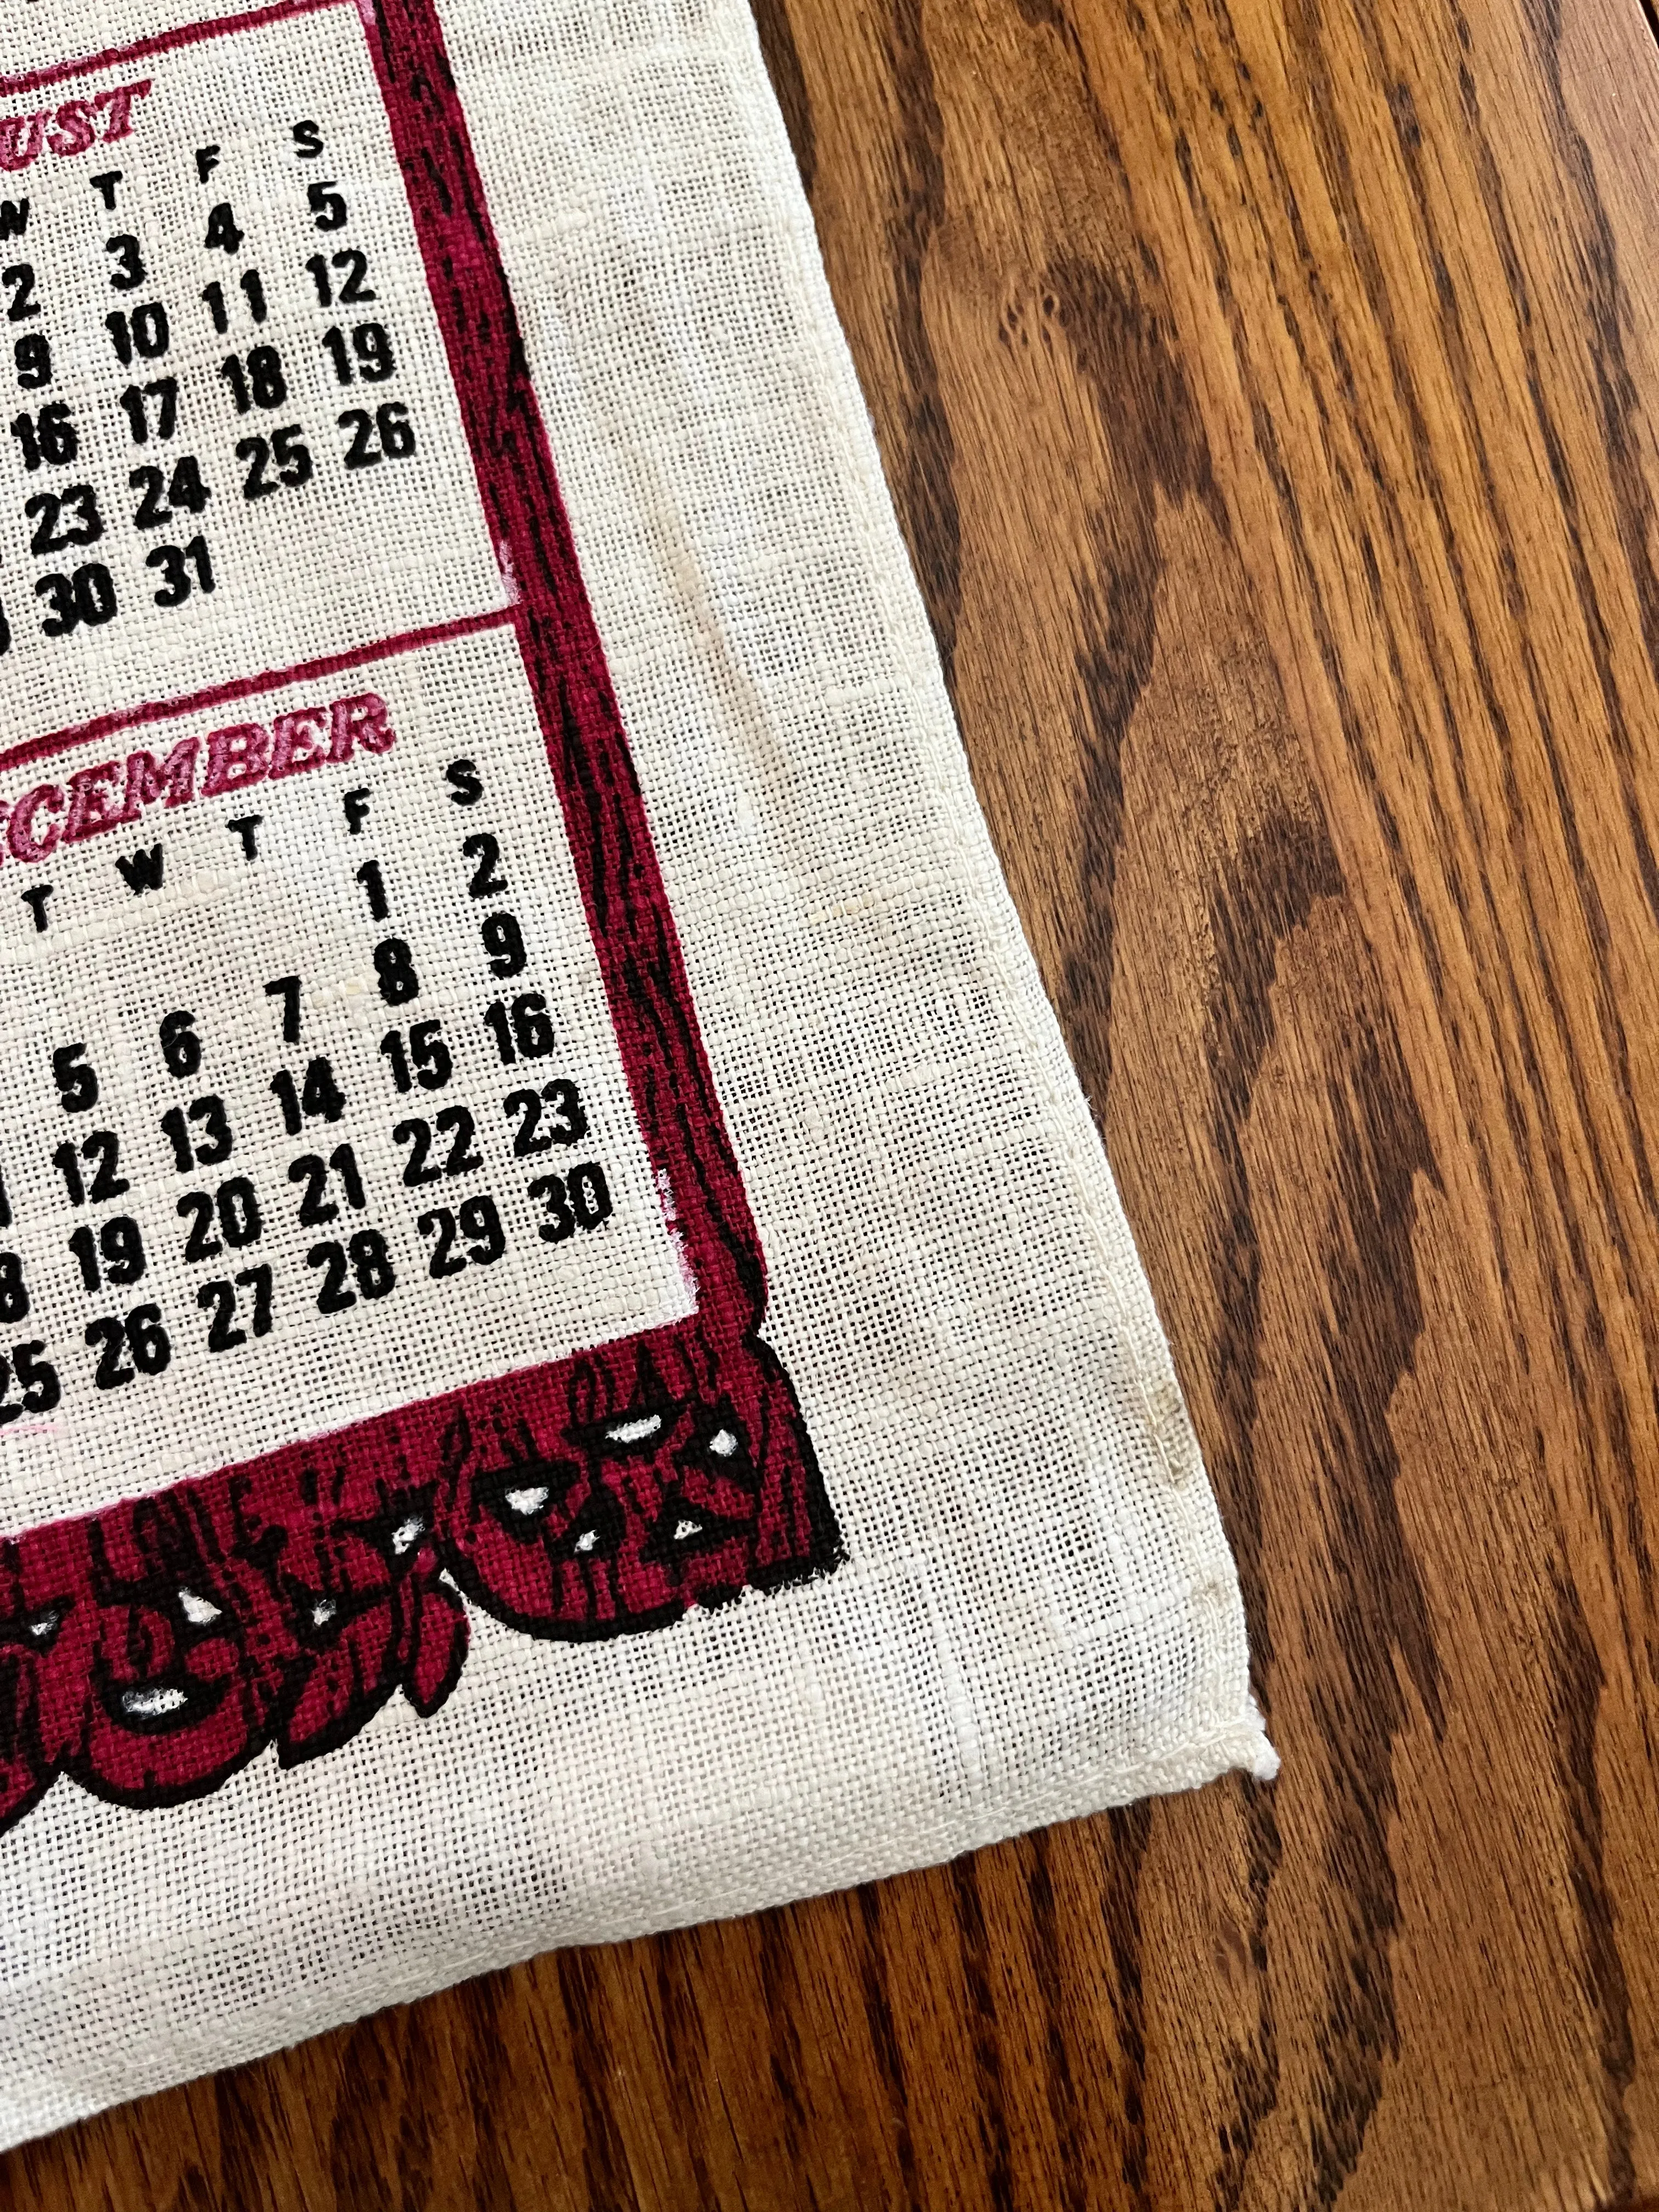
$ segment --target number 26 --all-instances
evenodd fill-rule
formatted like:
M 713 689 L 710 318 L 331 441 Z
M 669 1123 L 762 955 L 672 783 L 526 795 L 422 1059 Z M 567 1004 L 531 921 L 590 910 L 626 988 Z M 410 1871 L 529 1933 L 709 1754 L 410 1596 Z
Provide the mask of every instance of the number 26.
M 393 400 L 376 408 L 372 416 L 368 409 L 349 409 L 338 416 L 338 428 L 352 432 L 343 464 L 350 471 L 375 465 L 382 459 L 407 458 L 416 448 L 415 433 L 404 403 Z

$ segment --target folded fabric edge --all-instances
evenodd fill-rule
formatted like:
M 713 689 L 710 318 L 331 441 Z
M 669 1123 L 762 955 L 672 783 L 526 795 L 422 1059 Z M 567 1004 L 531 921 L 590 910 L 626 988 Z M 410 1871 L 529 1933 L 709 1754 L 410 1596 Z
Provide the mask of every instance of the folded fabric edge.
M 838 1877 L 821 1890 L 761 1898 L 738 1911 L 667 1914 L 623 1937 L 574 1934 L 568 1942 L 549 1944 L 544 1929 L 532 1939 L 462 1963 L 410 1963 L 401 1976 L 379 1961 L 381 1987 L 368 2002 L 356 2002 L 349 1988 L 336 1988 L 331 2005 L 321 1991 L 302 1991 L 260 2014 L 207 2018 L 200 2030 L 214 2053 L 204 2050 L 200 2064 L 176 2064 L 94 2089 L 40 2083 L 15 2100 L 16 2085 L 0 2099 L 0 2154 L 125 2102 L 162 2092 L 220 2070 L 258 2061 L 395 2006 L 421 2001 L 461 1980 L 525 1963 L 550 1951 L 666 1934 L 713 1919 L 738 1919 L 757 1911 L 837 1894 L 854 1885 Z M 980 1831 L 945 1859 L 878 1866 L 865 1878 L 885 1880 L 931 1869 L 1054 1824 L 1116 1809 L 1149 1796 L 1184 1793 L 1237 1770 L 1258 1785 L 1273 1780 L 1280 1765 L 1253 1698 L 1247 1696 L 1243 1709 L 1226 1725 L 1158 1759 L 1090 1777 L 1071 1776 L 1072 1788 L 1040 1804 L 1027 1792 L 1022 1803 L 986 1808 Z M 227 1989 L 238 1982 L 235 1945 L 216 1945 Z M 78 1975 L 45 1978 L 64 1984 L 84 1977 Z

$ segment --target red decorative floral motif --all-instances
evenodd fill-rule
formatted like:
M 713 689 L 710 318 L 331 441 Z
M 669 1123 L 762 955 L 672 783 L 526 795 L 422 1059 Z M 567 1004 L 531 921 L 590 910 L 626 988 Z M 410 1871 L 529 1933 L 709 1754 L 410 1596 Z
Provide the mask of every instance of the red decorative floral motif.
M 399 1691 L 423 1717 L 436 1712 L 459 1679 L 469 1644 L 466 1598 L 514 1627 L 540 1638 L 581 1641 L 668 1626 L 695 1604 L 709 1607 L 821 1572 L 840 1555 L 835 1527 L 788 1381 L 763 1343 L 714 1352 L 693 1323 L 459 1392 L 354 1431 L 349 1453 L 323 1439 L 78 1521 L 60 1522 L 0 1543 L 0 1830 L 22 1817 L 59 1773 L 116 1803 L 161 1805 L 207 1794 L 271 1743 L 289 1766 L 342 1745 Z

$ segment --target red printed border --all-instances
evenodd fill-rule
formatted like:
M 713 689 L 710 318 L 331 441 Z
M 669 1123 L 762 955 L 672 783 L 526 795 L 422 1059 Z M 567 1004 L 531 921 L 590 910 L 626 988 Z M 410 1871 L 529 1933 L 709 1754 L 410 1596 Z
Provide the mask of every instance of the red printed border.
M 370 43 L 492 537 L 505 550 L 519 595 L 513 611 L 636 1111 L 653 1160 L 671 1185 L 705 1325 L 716 1338 L 740 1339 L 759 1323 L 766 1297 L 761 1250 L 693 1011 L 690 985 L 613 689 L 581 576 L 511 293 L 432 0 L 376 0 Z
M 343 1744 L 399 1688 L 422 1715 L 435 1711 L 459 1680 L 467 1647 L 466 1596 L 525 1633 L 578 1641 L 665 1626 L 688 1610 L 829 1571 L 844 1554 L 792 1385 L 758 1332 L 766 1304 L 763 1261 L 701 1037 L 642 799 L 579 567 L 509 289 L 432 0 L 375 0 L 368 35 L 486 512 L 520 594 L 512 609 L 456 628 L 513 623 L 532 690 L 635 1109 L 697 1286 L 698 1310 L 690 1322 L 428 1401 L 95 1515 L 0 1542 L 0 1831 L 23 1816 L 60 1773 L 115 1802 L 155 1806 L 204 1795 L 272 1742 L 289 1765 Z M 286 1 L 0 86 L 12 93 L 343 2 Z M 14 761 L 211 700 L 154 707 L 14 750 Z M 266 675 L 223 695 L 245 696 L 283 678 Z M 433 641 L 424 633 L 374 649 L 384 653 Z

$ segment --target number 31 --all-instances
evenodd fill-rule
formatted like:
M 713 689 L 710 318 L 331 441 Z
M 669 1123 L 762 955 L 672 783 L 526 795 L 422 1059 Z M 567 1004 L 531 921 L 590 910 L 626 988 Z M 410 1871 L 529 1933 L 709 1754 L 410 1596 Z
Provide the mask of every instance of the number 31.
M 163 586 L 152 594 L 155 605 L 167 609 L 182 604 L 198 589 L 204 595 L 214 592 L 216 583 L 206 538 L 198 534 L 181 549 L 173 544 L 158 545 L 146 557 L 146 566 L 162 573 Z

